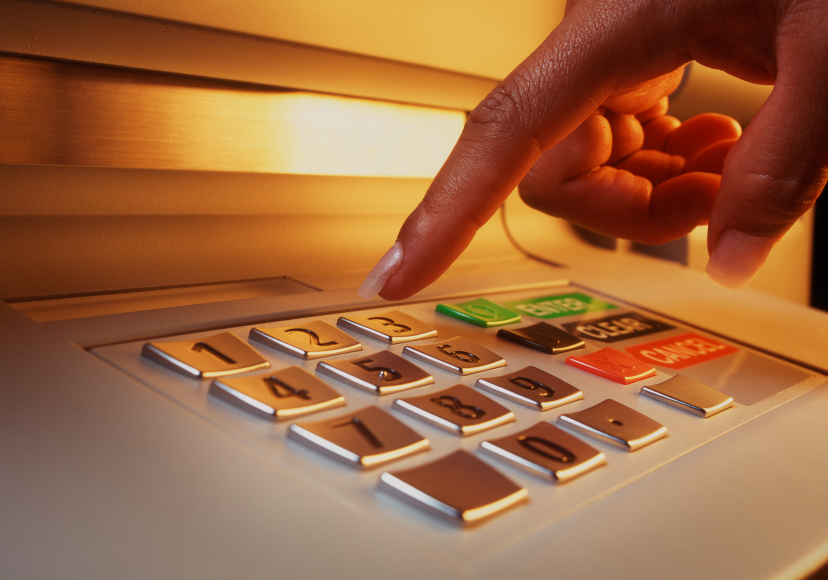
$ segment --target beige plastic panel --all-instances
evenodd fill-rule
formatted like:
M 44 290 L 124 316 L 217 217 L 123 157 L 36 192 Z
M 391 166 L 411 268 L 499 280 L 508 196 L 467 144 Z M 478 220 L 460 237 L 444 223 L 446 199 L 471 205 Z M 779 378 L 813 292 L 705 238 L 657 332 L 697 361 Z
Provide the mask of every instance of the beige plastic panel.
M 405 179 L 70 167 L 66 166 L 0 165 L 0 179 L 6 193 L 0 221 L 0 272 L 0 298 L 16 298 L 148 288 L 283 276 L 329 277 L 355 271 L 360 280 L 393 242 L 404 219 L 420 200 L 430 180 Z M 507 240 L 498 219 L 494 219 L 482 229 L 462 258 L 466 262 L 478 260 L 506 260 L 520 256 Z

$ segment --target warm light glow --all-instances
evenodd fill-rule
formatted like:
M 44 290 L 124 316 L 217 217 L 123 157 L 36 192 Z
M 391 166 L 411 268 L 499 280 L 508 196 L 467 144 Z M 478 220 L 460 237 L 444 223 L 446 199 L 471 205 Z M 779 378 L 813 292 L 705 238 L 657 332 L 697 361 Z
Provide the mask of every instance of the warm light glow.
M 459 136 L 466 117 L 460 112 L 303 93 L 282 94 L 268 104 L 268 118 L 263 120 L 263 136 L 272 152 L 269 171 L 298 174 L 417 177 L 434 177 Z

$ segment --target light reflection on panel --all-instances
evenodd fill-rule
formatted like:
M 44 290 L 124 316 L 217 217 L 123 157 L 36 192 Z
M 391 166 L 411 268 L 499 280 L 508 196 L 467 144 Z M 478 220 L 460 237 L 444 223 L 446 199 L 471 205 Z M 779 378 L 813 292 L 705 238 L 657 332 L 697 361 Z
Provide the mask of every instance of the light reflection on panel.
M 462 112 L 252 86 L 88 65 L 40 61 L 4 56 L 0 57 L 0 122 L 6 134 L 0 145 L 0 163 L 75 165 L 132 168 L 176 169 L 332 175 L 414 177 L 431 177 L 437 172 L 460 133 L 466 117 Z

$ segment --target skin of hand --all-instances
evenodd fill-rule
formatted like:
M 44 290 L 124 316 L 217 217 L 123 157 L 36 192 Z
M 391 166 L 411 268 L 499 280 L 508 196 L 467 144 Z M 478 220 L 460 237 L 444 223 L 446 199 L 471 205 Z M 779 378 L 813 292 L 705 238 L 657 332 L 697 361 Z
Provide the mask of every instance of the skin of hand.
M 648 243 L 664 242 L 684 235 L 697 225 L 708 221 L 708 276 L 724 286 L 742 287 L 751 280 L 778 239 L 814 204 L 828 177 L 828 4 L 823 0 L 582 0 L 568 3 L 565 18 L 547 39 L 473 110 L 456 145 L 421 202 L 403 225 L 395 244 L 378 263 L 361 288 L 360 295 L 402 300 L 431 283 L 452 263 L 515 187 L 530 206 L 606 234 Z M 682 123 L 666 114 L 667 96 L 678 85 L 684 64 L 693 60 L 749 81 L 774 85 L 773 92 L 742 135 L 734 120 L 720 115 L 704 114 Z

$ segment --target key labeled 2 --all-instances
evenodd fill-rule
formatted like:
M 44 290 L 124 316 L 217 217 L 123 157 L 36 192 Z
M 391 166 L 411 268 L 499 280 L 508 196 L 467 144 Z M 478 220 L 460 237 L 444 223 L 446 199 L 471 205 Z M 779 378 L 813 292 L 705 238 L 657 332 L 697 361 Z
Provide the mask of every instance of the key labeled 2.
M 254 328 L 250 330 L 249 339 L 289 355 L 307 360 L 358 351 L 362 349 L 362 345 L 345 332 L 321 320 L 317 320 L 290 326 L 277 328 Z

